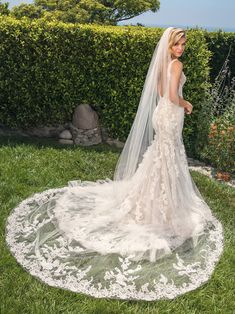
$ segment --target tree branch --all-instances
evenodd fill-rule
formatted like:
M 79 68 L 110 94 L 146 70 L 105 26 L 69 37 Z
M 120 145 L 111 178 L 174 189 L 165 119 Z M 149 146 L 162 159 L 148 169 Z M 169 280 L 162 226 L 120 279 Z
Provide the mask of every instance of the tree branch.
M 125 20 L 128 20 L 137 16 L 143 13 L 139 13 L 138 15 L 133 15 L 129 17 L 124 18 L 116 19 L 117 22 Z

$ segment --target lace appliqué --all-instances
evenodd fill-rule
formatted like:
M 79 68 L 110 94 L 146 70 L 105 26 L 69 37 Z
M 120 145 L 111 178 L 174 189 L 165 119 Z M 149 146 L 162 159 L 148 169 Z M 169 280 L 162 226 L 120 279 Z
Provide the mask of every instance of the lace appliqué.
M 41 221 L 39 211 L 35 211 L 33 217 L 31 214 L 33 207 L 41 208 L 47 204 L 49 200 L 57 196 L 66 191 L 68 187 L 58 189 L 53 189 L 38 193 L 20 203 L 18 207 L 13 210 L 7 221 L 6 234 L 6 241 L 12 253 L 20 264 L 33 275 L 49 285 L 87 294 L 98 298 L 102 297 L 126 299 L 148 300 L 167 299 L 172 299 L 179 295 L 198 287 L 209 278 L 222 251 L 223 245 L 223 234 L 221 224 L 214 218 L 214 227 L 208 233 L 208 242 L 206 247 L 199 248 L 197 254 L 201 256 L 201 261 L 196 261 L 190 262 L 187 258 L 183 259 L 184 254 L 179 252 L 172 256 L 169 263 L 161 266 L 159 270 L 158 263 L 151 263 L 147 261 L 142 261 L 136 262 L 132 260 L 132 256 L 122 257 L 115 255 L 106 256 L 102 260 L 102 255 L 93 253 L 89 256 L 84 254 L 84 250 L 81 246 L 72 244 L 55 230 L 56 241 L 52 243 L 46 241 L 37 249 L 35 234 L 42 228 L 47 226 L 50 219 L 48 217 Z M 174 273 L 174 280 L 168 275 L 173 271 Z M 107 263 L 103 262 L 108 259 Z

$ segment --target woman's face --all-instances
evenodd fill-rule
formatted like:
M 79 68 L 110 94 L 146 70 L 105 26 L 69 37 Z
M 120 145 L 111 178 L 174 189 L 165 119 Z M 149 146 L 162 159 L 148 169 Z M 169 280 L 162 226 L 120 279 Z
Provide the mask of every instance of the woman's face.
M 185 47 L 186 42 L 186 38 L 184 37 L 183 37 L 174 44 L 171 48 L 172 57 L 174 58 L 178 58 L 183 54 Z

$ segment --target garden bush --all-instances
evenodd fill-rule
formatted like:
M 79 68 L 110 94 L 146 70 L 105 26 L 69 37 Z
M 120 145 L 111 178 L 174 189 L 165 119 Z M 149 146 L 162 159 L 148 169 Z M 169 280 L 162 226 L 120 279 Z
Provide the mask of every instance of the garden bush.
M 196 144 L 196 152 L 198 157 L 215 167 L 217 170 L 230 172 L 231 174 L 235 174 L 235 87 L 235 77 L 229 80 L 230 73 L 229 62 L 229 58 L 226 58 L 224 64 L 214 82 L 212 86 L 208 91 L 202 108 L 198 118 L 198 134 Z
M 45 125 L 53 125 L 70 121 L 74 110 L 77 105 L 85 102 L 91 104 L 98 114 L 102 124 L 107 130 L 110 136 L 124 141 L 128 134 L 137 110 L 141 93 L 153 51 L 164 30 L 163 29 L 126 26 L 101 26 L 95 25 L 65 24 L 61 22 L 30 21 L 26 19 L 18 20 L 8 17 L 0 17 L 0 122 L 11 127 L 26 127 Z M 184 141 L 188 152 L 193 153 L 195 137 L 197 130 L 196 119 L 201 107 L 201 102 L 205 94 L 209 73 L 208 65 L 210 54 L 208 50 L 203 31 L 188 29 L 187 34 L 187 45 L 182 60 L 185 65 L 184 71 L 187 79 L 184 89 L 184 95 L 194 106 L 194 112 L 192 116 L 185 116 Z
M 225 58 L 229 53 L 230 57 L 230 66 L 231 76 L 234 77 L 235 75 L 235 32 L 225 32 L 221 30 L 214 32 L 205 31 L 204 36 L 205 34 L 205 38 L 208 45 L 208 49 L 211 51 L 212 55 L 209 63 L 210 69 L 210 82 L 214 82 L 215 79 L 220 70 L 224 63 Z

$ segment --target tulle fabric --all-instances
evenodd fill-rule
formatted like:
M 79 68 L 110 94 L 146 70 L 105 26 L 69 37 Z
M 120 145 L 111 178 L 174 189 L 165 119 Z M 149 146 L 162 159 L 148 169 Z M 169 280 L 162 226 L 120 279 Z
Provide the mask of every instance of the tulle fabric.
M 136 171 L 142 159 L 144 153 L 153 140 L 154 133 L 154 129 L 151 122 L 153 113 L 157 106 L 160 100 L 160 95 L 168 98 L 169 90 L 168 86 L 169 82 L 168 68 L 171 61 L 171 55 L 169 51 L 168 46 L 170 35 L 174 28 L 175 27 L 168 27 L 163 33 L 154 50 L 148 70 L 145 80 L 136 114 L 124 146 L 117 162 L 114 172 L 113 179 L 114 181 L 130 179 Z M 161 94 L 159 93 L 161 88 Z
M 108 178 L 94 182 L 77 180 L 68 182 L 68 186 L 60 189 L 54 189 L 39 193 L 24 201 L 14 209 L 8 219 L 6 233 L 7 242 L 11 251 L 21 265 L 33 275 L 50 285 L 98 297 L 145 300 L 170 299 L 198 287 L 210 277 L 223 249 L 223 232 L 221 224 L 214 216 L 195 185 L 189 172 L 185 150 L 182 138 L 182 131 L 184 119 L 184 109 L 162 96 L 152 116 L 152 123 L 155 135 L 135 173 L 129 180 L 115 181 Z M 182 96 L 182 88 L 186 79 L 182 73 L 178 94 Z

